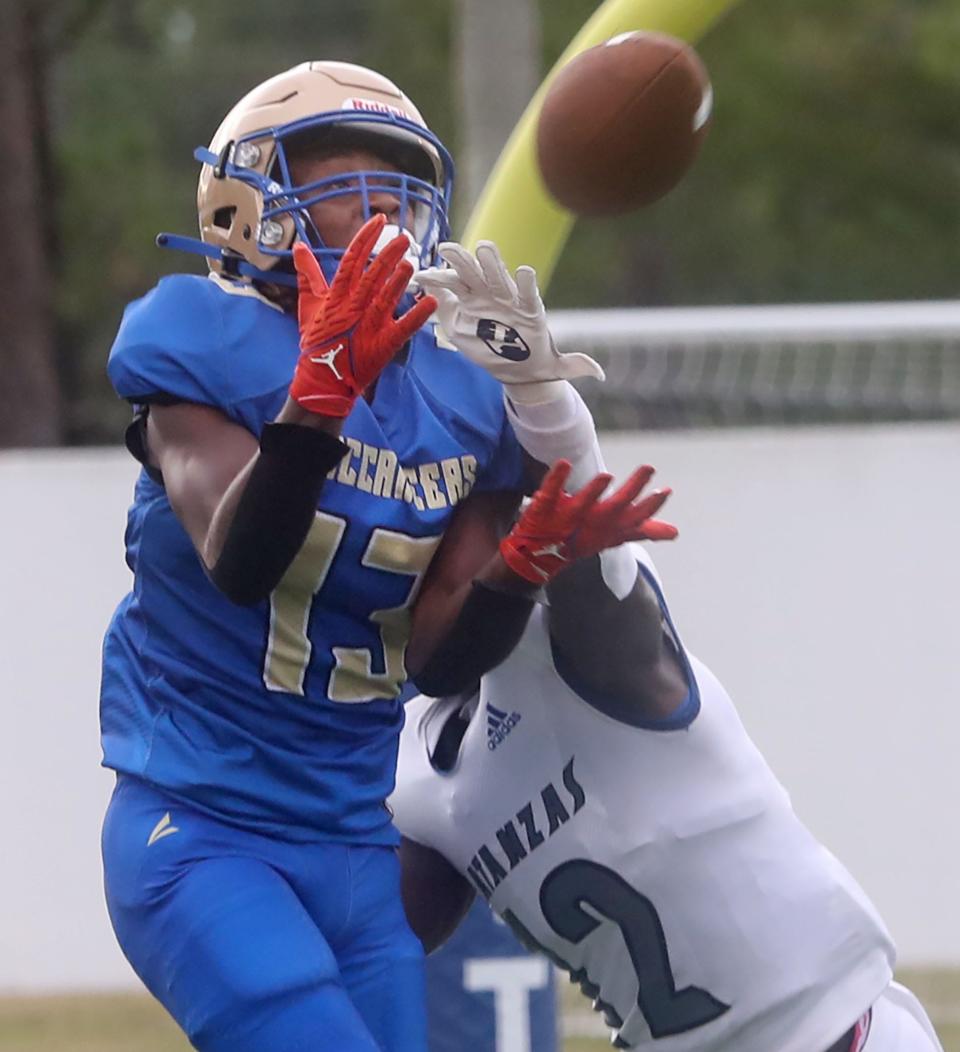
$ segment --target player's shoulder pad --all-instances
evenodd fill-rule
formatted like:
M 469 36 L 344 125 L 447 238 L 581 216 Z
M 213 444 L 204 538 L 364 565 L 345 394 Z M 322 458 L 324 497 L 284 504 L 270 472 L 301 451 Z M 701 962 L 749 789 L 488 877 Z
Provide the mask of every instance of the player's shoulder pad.
M 501 383 L 483 369 L 458 352 L 437 344 L 434 325 L 427 325 L 416 334 L 411 345 L 410 370 L 419 389 L 436 414 L 479 457 L 480 465 L 475 486 L 476 491 L 522 490 L 526 484 L 522 450 L 507 416 Z
M 427 324 L 415 335 L 412 346 L 412 362 L 420 387 L 430 394 L 434 402 L 445 406 L 450 416 L 459 416 L 464 422 L 490 434 L 500 434 L 506 416 L 502 385 L 485 370 L 454 349 L 438 341 L 435 325 Z
M 428 731 L 429 718 L 434 701 L 421 694 L 406 703 L 404 727 L 400 737 L 394 789 L 388 800 L 395 824 L 402 835 L 430 846 L 432 841 L 430 819 L 427 813 L 430 809 L 431 802 L 437 799 L 435 779 L 439 777 L 430 764 Z
M 298 351 L 296 322 L 257 296 L 231 295 L 226 285 L 201 276 L 177 274 L 163 278 L 150 292 L 127 306 L 108 361 L 108 374 L 119 396 L 134 402 L 149 401 L 158 395 L 229 409 L 235 404 L 278 388 L 287 387 Z

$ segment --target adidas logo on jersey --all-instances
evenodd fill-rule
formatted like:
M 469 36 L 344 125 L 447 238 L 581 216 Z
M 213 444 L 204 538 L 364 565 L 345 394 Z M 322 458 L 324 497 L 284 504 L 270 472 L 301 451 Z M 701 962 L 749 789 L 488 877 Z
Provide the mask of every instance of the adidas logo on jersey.
M 495 750 L 503 741 L 520 721 L 522 715 L 517 712 L 507 713 L 488 704 L 487 709 L 487 740 L 488 749 Z

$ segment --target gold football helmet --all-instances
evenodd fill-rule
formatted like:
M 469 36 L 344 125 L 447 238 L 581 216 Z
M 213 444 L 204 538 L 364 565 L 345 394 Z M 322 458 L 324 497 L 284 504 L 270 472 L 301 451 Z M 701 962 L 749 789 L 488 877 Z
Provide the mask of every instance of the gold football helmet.
M 417 108 L 390 80 L 369 69 L 343 62 L 315 61 L 299 65 L 260 84 L 243 97 L 224 118 L 207 149 L 198 148 L 194 155 L 202 164 L 197 197 L 200 240 L 161 233 L 159 244 L 205 255 L 212 271 L 230 278 L 296 285 L 290 260 L 293 241 L 298 238 L 311 246 L 329 279 L 343 251 L 325 246 L 306 209 L 313 203 L 344 193 L 362 193 L 366 216 L 370 214 L 369 194 L 383 190 L 398 198 L 400 215 L 408 215 L 415 262 L 424 267 L 433 264 L 437 244 L 449 236 L 447 216 L 453 180 L 453 163 L 446 149 L 427 127 Z M 289 162 L 290 149 L 312 141 L 328 145 L 363 146 L 401 171 L 364 171 L 345 173 L 305 185 L 293 185 Z

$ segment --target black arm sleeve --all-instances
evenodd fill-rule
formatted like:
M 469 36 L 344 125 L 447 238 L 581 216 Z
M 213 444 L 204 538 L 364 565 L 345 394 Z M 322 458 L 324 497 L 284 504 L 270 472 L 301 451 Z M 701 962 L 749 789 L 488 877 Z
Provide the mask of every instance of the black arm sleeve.
M 272 423 L 265 426 L 261 435 L 260 452 L 239 502 L 219 558 L 208 574 L 215 585 L 234 603 L 249 605 L 266 598 L 276 586 L 302 545 L 313 521 L 325 476 L 349 450 L 346 444 L 325 432 L 295 424 Z
M 411 679 L 422 693 L 432 697 L 446 696 L 460 693 L 472 687 L 484 673 L 500 664 L 510 653 L 521 637 L 535 603 L 531 597 L 495 590 L 475 580 L 457 618 L 422 670 Z

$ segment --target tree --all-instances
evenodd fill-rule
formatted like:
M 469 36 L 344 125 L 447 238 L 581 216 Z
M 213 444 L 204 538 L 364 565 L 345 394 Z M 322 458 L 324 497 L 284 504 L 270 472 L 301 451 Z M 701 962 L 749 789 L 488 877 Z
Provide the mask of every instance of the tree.
M 0 385 L 0 447 L 55 445 L 62 437 L 59 380 L 56 368 L 49 211 L 53 198 L 47 134 L 45 78 L 46 60 L 42 31 L 43 11 L 38 3 L 21 0 L 0 0 L 0 17 L 5 29 L 0 35 L 0 120 L 7 148 L 5 168 L 7 250 L 0 254 L 0 316 L 3 320 L 2 381 Z
M 11 157 L 7 238 L 15 248 L 3 259 L 4 373 L 0 387 L 1 443 L 117 442 L 130 412 L 111 392 L 103 366 L 125 302 L 143 294 L 165 271 L 205 269 L 201 261 L 154 248 L 156 231 L 195 231 L 193 147 L 206 142 L 229 106 L 257 81 L 307 58 L 340 58 L 378 68 L 406 90 L 467 173 L 465 122 L 457 113 L 457 86 L 466 66 L 456 55 L 458 4 L 437 0 L 400 5 L 394 0 L 292 0 L 272 7 L 266 20 L 262 1 L 148 0 L 0 0 L 4 29 L 0 55 L 0 99 Z M 654 305 L 941 297 L 955 295 L 960 273 L 960 65 L 960 13 L 955 0 L 742 0 L 699 46 L 717 89 L 715 119 L 701 156 L 683 184 L 656 206 L 615 220 L 578 222 L 549 292 L 548 306 Z M 540 0 L 541 70 L 548 69 L 600 0 Z M 484 72 L 505 82 L 520 71 L 502 28 L 486 50 Z M 53 364 L 66 391 L 61 429 L 40 433 L 56 416 L 57 385 Z M 48 84 L 51 120 L 36 106 Z M 475 99 L 502 115 L 484 88 Z M 43 225 L 55 216 L 56 239 Z

